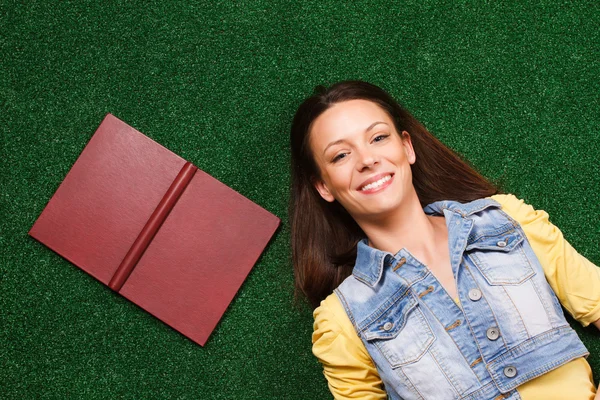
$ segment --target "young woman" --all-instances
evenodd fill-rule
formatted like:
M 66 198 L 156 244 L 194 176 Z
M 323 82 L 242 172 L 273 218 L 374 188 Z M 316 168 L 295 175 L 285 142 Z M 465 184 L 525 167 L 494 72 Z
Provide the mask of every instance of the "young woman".
M 298 108 L 291 130 L 292 168 L 291 219 L 293 260 L 297 287 L 314 306 L 313 351 L 322 364 L 332 394 L 338 399 L 495 399 L 594 399 L 596 392 L 587 360 L 588 351 L 564 318 L 560 303 L 584 326 L 593 323 L 600 328 L 600 270 L 573 249 L 543 211 L 537 211 L 511 195 L 498 194 L 498 190 L 441 143 L 379 87 L 363 82 L 350 81 L 319 89 Z

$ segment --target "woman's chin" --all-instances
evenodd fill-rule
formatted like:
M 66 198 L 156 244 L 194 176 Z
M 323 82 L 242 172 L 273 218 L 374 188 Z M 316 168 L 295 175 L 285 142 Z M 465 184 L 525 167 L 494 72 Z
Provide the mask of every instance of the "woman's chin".
M 373 219 L 378 219 L 392 215 L 398 208 L 398 204 L 389 204 L 392 202 L 384 202 L 382 205 L 381 201 L 379 204 L 374 204 L 366 206 L 361 210 L 361 214 L 362 218 Z

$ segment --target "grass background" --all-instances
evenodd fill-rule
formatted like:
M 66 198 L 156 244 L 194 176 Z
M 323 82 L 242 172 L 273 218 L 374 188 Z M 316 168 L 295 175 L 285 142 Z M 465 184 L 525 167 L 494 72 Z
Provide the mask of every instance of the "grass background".
M 488 177 L 501 181 L 506 189 L 549 213 L 570 242 L 596 264 L 600 263 L 600 173 L 599 162 L 600 82 L 600 4 L 596 1 L 380 1 L 152 1 L 0 1 L 0 128 L 1 136 L 0 389 L 0 398 L 109 398 L 330 399 L 320 367 L 310 352 L 311 313 L 293 302 L 287 212 L 289 173 L 288 133 L 293 112 L 314 86 L 346 79 L 365 79 L 388 90 L 445 143 L 461 153 Z M 248 278 L 204 349 L 112 292 L 26 234 L 102 120 L 110 112 L 282 218 L 283 226 Z M 600 335 L 592 328 L 585 329 L 573 324 L 592 353 L 589 359 L 597 382 L 600 375 Z

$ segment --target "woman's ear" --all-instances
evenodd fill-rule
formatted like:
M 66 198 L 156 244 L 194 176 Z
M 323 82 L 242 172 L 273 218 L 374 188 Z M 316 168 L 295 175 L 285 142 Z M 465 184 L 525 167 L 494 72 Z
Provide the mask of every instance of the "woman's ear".
M 335 199 L 329 190 L 327 186 L 322 180 L 314 178 L 316 179 L 313 180 L 313 184 L 316 189 L 319 193 L 321 197 L 325 200 L 329 202 L 333 202 Z
M 411 165 L 415 163 L 416 159 L 416 154 L 415 154 L 410 135 L 407 131 L 402 131 L 401 135 L 402 143 L 403 146 L 408 160 Z

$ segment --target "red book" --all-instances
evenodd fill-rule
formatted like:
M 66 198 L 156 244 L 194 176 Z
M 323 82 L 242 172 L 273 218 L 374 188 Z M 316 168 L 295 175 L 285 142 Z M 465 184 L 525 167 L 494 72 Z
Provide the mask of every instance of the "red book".
M 29 232 L 30 235 L 97 279 L 200 345 L 204 344 L 273 235 L 280 222 L 278 218 L 141 133 L 109 114 L 103 121 Z

